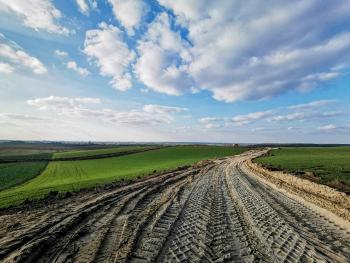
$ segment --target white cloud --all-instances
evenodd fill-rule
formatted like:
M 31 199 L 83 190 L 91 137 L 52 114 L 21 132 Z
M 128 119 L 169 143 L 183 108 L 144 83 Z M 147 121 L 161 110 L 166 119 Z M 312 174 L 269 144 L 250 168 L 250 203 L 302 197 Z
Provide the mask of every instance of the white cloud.
M 93 104 L 100 104 L 100 99 L 96 98 L 74 98 L 64 97 L 48 96 L 50 97 L 42 98 L 38 98 L 30 100 L 27 100 L 27 104 L 31 106 L 33 106 L 41 110 L 55 110 L 59 112 L 60 113 L 64 113 L 77 110 L 78 109 L 82 107 L 82 105 Z
M 11 123 L 13 122 L 17 123 L 19 121 L 27 122 L 40 121 L 46 121 L 47 119 L 45 118 L 33 116 L 25 114 L 7 113 L 0 113 L 0 121 L 3 122 Z
M 204 123 L 204 124 L 212 122 L 222 121 L 223 119 L 224 118 L 216 117 L 203 117 L 205 118 L 201 118 L 199 121 L 200 123 Z
M 227 126 L 227 122 L 229 118 L 217 117 L 204 117 L 199 120 L 200 123 L 203 124 L 206 129 L 214 129 L 221 128 Z
M 176 107 L 166 106 L 150 104 L 146 105 L 144 105 L 143 109 L 144 111 L 149 113 L 153 113 L 157 114 L 158 113 L 162 114 L 165 113 L 177 113 L 189 110 L 186 108 Z
M 128 68 L 135 58 L 135 53 L 131 51 L 123 40 L 122 32 L 116 27 L 102 22 L 97 29 L 87 31 L 84 46 L 84 53 L 91 59 L 95 61 L 100 70 L 100 75 L 105 76 L 112 77 L 111 84 L 115 89 L 123 91 L 127 90 L 132 87 L 131 78 L 130 74 L 128 72 Z
M 318 127 L 319 130 L 323 130 L 327 131 L 336 129 L 338 127 L 332 124 L 327 124 L 329 125 L 326 125 Z
M 6 63 L 4 63 L 0 62 L 0 73 L 9 74 L 11 74 L 14 70 L 14 69 L 10 64 Z
M 93 0 L 76 0 L 76 3 L 78 7 L 80 12 L 85 15 L 88 15 L 89 11 L 91 8 L 96 9 L 97 7 L 97 2 Z
M 69 30 L 58 23 L 58 21 L 62 16 L 61 12 L 54 6 L 51 0 L 30 0 L 32 1 L 24 0 L 0 0 L 0 12 L 5 12 L 10 14 L 14 14 L 18 18 L 22 20 L 24 25 L 35 30 L 44 30 L 51 33 L 68 34 Z
M 234 126 L 237 127 L 263 121 L 269 125 L 269 130 L 274 130 L 281 129 L 280 125 L 283 125 L 287 122 L 294 122 L 315 121 L 335 119 L 342 116 L 346 116 L 345 111 L 318 111 L 314 109 L 334 102 L 334 100 L 319 100 L 317 101 L 313 101 L 309 103 L 277 108 L 264 111 L 247 113 L 230 117 L 207 117 L 199 119 L 199 123 L 203 124 L 206 129 L 218 128 Z M 258 131 L 258 127 L 254 127 L 252 131 Z
M 260 120 L 264 120 L 274 114 L 274 110 L 267 110 L 269 111 L 255 112 L 249 113 L 247 114 L 237 115 L 233 117 L 208 117 L 202 118 L 198 121 L 202 124 L 204 124 L 205 128 L 216 128 L 227 127 L 231 125 L 239 126 L 246 125 L 256 122 Z
M 7 64 L 11 63 L 10 68 L 7 65 L 7 71 L 12 70 L 17 67 L 29 69 L 36 74 L 43 74 L 47 73 L 47 69 L 40 60 L 30 55 L 21 49 L 15 42 L 9 41 L 5 39 L 3 35 L 0 35 L 0 57 L 5 59 L 8 63 Z
M 70 69 L 71 69 L 76 72 L 80 75 L 85 77 L 86 76 L 90 74 L 90 72 L 85 68 L 79 67 L 75 61 L 71 61 L 67 62 L 67 68 Z
M 329 80 L 334 79 L 342 75 L 340 72 L 321 72 L 323 73 L 318 73 L 307 75 L 307 76 L 303 78 L 303 80 L 308 81 L 315 81 L 313 80 L 320 81 L 325 81 Z
M 255 112 L 254 112 L 242 115 L 238 115 L 232 118 L 232 122 L 237 125 L 244 125 L 249 124 L 256 121 L 261 120 L 273 115 L 274 112 L 271 110 L 267 110 L 269 111 Z
M 55 55 L 59 56 L 60 57 L 67 57 L 68 55 L 68 53 L 64 51 L 59 50 L 55 50 Z
M 308 90 L 316 87 L 327 81 L 342 76 L 344 69 L 335 67 L 349 61 L 350 47 L 350 33 L 339 28 L 339 23 L 350 22 L 350 4 L 345 1 L 333 1 L 320 5 L 318 1 L 274 1 L 267 4 L 259 0 L 248 1 L 232 1 L 220 0 L 216 1 L 182 0 L 177 1 L 165 0 L 159 0 L 160 4 L 172 10 L 176 16 L 179 23 L 188 29 L 187 37 L 191 43 L 191 59 L 185 72 L 190 74 L 195 81 L 197 87 L 211 91 L 215 99 L 229 102 L 233 102 L 238 100 L 261 99 L 269 98 L 291 90 Z
M 140 0 L 108 0 L 112 7 L 113 8 L 113 12 L 115 16 L 120 22 L 122 26 L 126 28 L 129 34 L 134 34 L 134 30 L 140 23 L 143 17 L 148 11 L 148 7 L 144 1 Z
M 313 119 L 319 119 L 330 118 L 338 116 L 344 115 L 344 113 L 340 111 L 321 112 L 317 111 L 298 111 L 300 112 L 296 112 L 283 115 L 276 115 L 268 119 L 271 121 L 277 122 L 282 121 L 303 121 Z
M 288 107 L 286 108 L 295 110 L 298 109 L 304 109 L 302 110 L 309 109 L 323 106 L 328 105 L 335 102 L 335 100 L 319 100 L 317 101 L 313 101 L 308 103 L 295 105 L 288 106 Z
M 350 125 L 346 125 L 338 126 L 340 125 L 327 124 L 329 125 L 319 126 L 317 129 L 321 131 L 329 132 L 336 131 L 344 131 L 348 132 L 350 129 Z
M 79 8 L 79 11 L 84 14 L 87 14 L 89 10 L 89 6 L 87 0 L 76 0 L 76 2 Z
M 51 111 L 57 114 L 64 115 L 70 118 L 74 117 L 79 118 L 98 119 L 110 123 L 128 124 L 137 125 L 146 125 L 168 124 L 174 122 L 174 114 L 188 110 L 186 108 L 174 107 L 159 105 L 144 105 L 141 110 L 120 111 L 116 111 L 109 109 L 93 109 L 88 106 L 99 104 L 102 102 L 97 98 L 74 98 L 50 96 L 46 98 L 38 98 L 26 101 L 28 105 L 35 107 L 40 110 L 47 111 Z
M 139 57 L 134 67 L 135 73 L 139 80 L 143 82 L 147 87 L 155 91 L 171 95 L 180 95 L 186 91 L 190 91 L 194 83 L 188 73 L 187 63 L 190 59 L 190 55 L 188 51 L 188 44 L 182 40 L 179 33 L 175 32 L 170 29 L 169 17 L 166 13 L 162 13 L 151 23 L 146 34 L 139 43 L 137 48 L 139 55 Z

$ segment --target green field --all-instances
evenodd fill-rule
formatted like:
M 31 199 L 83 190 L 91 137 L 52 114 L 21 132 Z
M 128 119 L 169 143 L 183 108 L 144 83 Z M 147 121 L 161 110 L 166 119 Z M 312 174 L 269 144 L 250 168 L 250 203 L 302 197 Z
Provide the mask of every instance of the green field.
M 36 154 L 10 155 L 4 156 L 0 156 L 0 163 L 11 161 L 36 161 L 51 160 L 52 158 L 52 153 L 34 153 Z
M 67 158 L 88 157 L 100 155 L 104 155 L 108 154 L 119 153 L 128 151 L 132 151 L 143 150 L 153 148 L 150 146 L 118 146 L 120 147 L 106 148 L 102 149 L 82 150 L 73 151 L 61 152 L 54 153 L 53 158 L 53 159 L 66 158 Z
M 247 149 L 239 148 L 215 146 L 175 146 L 117 157 L 98 159 L 74 161 L 58 161 L 49 163 L 43 173 L 32 180 L 22 185 L 0 192 L 0 207 L 3 207 L 14 204 L 18 204 L 27 199 L 39 198 L 44 196 L 50 191 L 56 190 L 61 192 L 78 190 L 84 188 L 107 183 L 123 179 L 129 180 L 139 176 L 143 176 L 151 173 L 155 170 L 160 171 L 172 169 L 177 167 L 194 163 L 201 160 L 215 158 L 220 158 L 225 156 L 238 154 Z
M 38 175 L 44 170 L 48 163 L 43 161 L 41 162 L 30 162 L 16 163 L 0 164 L 0 190 L 3 190 L 23 183 L 32 179 Z
M 262 164 L 267 167 L 303 175 L 302 174 L 306 172 L 312 173 L 320 183 L 329 185 L 341 189 L 343 184 L 345 188 L 350 187 L 350 147 L 298 147 L 294 148 L 283 148 L 272 150 L 269 156 L 259 158 L 255 160 L 258 163 Z

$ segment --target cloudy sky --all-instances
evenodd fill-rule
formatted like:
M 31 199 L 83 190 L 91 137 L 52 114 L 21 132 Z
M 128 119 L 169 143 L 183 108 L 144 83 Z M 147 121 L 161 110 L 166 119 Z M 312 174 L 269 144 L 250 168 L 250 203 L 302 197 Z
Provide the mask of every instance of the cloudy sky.
M 296 0 L 261 0 L 147 0 L 0 0 L 0 139 L 124 141 L 197 141 L 220 142 L 299 142 L 350 143 L 350 1 Z

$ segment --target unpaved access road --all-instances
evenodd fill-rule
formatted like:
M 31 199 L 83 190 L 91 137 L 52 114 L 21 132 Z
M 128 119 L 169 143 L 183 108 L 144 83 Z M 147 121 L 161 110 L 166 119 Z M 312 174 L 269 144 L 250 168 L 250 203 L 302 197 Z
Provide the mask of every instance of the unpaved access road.
M 171 173 L 151 177 L 120 187 L 115 187 L 100 193 L 92 192 L 59 201 L 53 204 L 15 213 L 12 209 L 1 213 L 0 220 L 0 262 L 173 262 L 350 262 L 350 234 L 347 229 L 338 225 L 322 214 L 259 180 L 251 174 L 243 172 L 242 167 L 244 161 L 259 153 L 249 152 L 242 155 L 205 163 Z

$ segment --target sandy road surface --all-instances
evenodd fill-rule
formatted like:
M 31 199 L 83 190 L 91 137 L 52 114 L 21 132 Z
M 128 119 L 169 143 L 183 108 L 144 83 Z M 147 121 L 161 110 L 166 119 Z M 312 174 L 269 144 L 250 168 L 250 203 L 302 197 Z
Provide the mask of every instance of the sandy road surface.
M 5 212 L 0 217 L 0 262 L 7 262 L 350 262 L 350 234 L 347 229 L 341 227 L 321 214 L 257 179 L 254 175 L 243 172 L 242 163 L 257 153 L 250 153 L 214 162 L 208 162 L 200 166 L 154 177 L 125 186 L 107 190 L 100 194 L 92 193 L 60 201 L 55 204 L 19 213 Z

